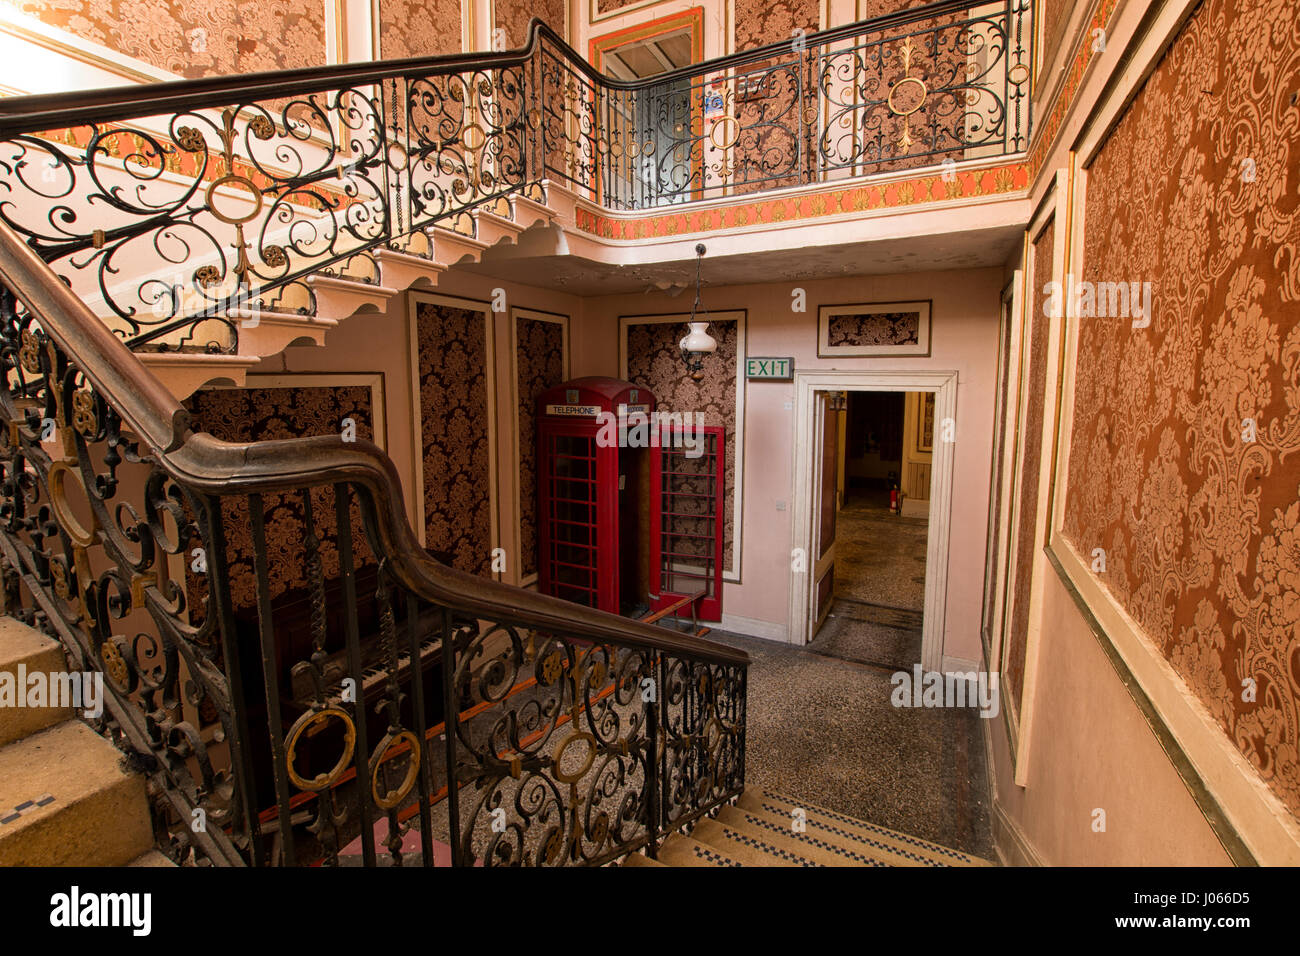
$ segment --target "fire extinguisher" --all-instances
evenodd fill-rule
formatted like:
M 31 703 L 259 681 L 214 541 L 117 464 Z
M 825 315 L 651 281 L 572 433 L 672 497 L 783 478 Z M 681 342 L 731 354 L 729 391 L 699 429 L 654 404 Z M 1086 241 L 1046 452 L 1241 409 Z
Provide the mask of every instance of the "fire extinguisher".
M 890 506 L 889 507 L 891 512 L 898 513 L 899 509 L 899 484 L 891 472 Z

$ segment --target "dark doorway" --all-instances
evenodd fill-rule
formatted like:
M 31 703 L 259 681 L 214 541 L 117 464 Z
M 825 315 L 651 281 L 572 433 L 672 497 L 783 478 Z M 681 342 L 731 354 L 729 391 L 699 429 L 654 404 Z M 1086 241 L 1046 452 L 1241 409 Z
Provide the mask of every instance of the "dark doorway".
M 849 390 L 840 404 L 839 472 L 835 494 L 839 506 L 832 527 L 834 557 L 833 592 L 829 610 L 810 645 L 811 650 L 860 663 L 903 670 L 920 662 L 928 537 L 928 501 L 907 501 L 911 495 L 929 496 L 929 443 L 924 427 L 928 396 L 918 393 Z

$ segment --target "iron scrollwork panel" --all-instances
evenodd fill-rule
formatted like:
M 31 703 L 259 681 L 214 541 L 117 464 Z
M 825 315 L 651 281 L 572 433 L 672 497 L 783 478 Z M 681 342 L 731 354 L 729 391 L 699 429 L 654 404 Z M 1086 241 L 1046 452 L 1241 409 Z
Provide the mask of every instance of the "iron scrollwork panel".
M 382 91 L 350 88 L 279 100 L 256 101 L 144 118 L 125 124 L 96 124 L 15 137 L 0 146 L 0 167 L 6 174 L 0 215 L 133 347 L 233 349 L 240 310 L 311 311 L 315 305 L 305 285 L 275 296 L 270 291 L 293 283 L 321 266 L 378 242 L 390 234 Z
M 489 865 L 589 865 L 613 859 L 646 844 L 650 838 L 654 744 L 647 727 L 654 694 L 647 692 L 654 665 L 648 652 L 565 639 L 498 624 L 469 635 L 457 652 L 454 672 L 455 700 L 463 715 L 457 722 L 454 740 L 455 783 L 459 793 L 459 859 Z
M 139 770 L 163 776 L 170 806 L 160 811 L 170 854 L 225 864 L 241 860 L 248 843 L 243 802 L 227 742 L 239 740 L 236 715 L 215 614 L 207 607 L 190 609 L 184 589 L 171 579 L 167 566 L 173 557 L 205 567 L 212 512 L 209 503 L 173 480 L 128 434 L 119 415 L 7 291 L 0 292 L 0 357 L 6 372 L 0 517 L 0 546 L 5 564 L 25 582 L 34 601 L 26 606 L 10 602 L 5 611 L 41 627 L 64 644 L 74 669 L 103 674 L 108 700 L 98 725 L 132 756 Z M 195 715 L 210 713 L 210 731 L 202 732 Z M 189 826 L 201 814 L 203 829 Z

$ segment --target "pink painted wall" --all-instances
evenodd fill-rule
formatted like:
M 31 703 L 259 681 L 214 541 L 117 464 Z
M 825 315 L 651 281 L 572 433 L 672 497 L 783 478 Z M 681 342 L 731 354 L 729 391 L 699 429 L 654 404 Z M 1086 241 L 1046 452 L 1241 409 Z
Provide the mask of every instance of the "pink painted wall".
M 805 281 L 807 313 L 792 313 L 792 283 L 705 287 L 703 298 L 709 311 L 747 310 L 746 353 L 759 356 L 794 356 L 796 371 L 814 369 L 957 370 L 958 378 L 955 479 L 952 505 L 944 656 L 977 662 L 982 656 L 978 631 L 987 523 L 998 326 L 1003 270 L 1001 268 Z M 755 382 L 746 387 L 745 444 L 742 483 L 742 582 L 724 587 L 724 613 L 762 622 L 757 635 L 785 639 L 791 597 L 792 499 L 794 491 L 794 413 L 784 405 L 794 399 L 794 384 Z M 824 359 L 817 357 L 817 307 L 822 304 L 905 300 L 932 299 L 931 357 Z M 690 311 L 689 289 L 675 298 L 658 293 L 587 298 L 575 326 L 574 374 L 618 375 L 618 316 Z
M 1048 865 L 1088 865 L 1171 866 L 1228 865 L 1230 861 L 1071 598 L 1053 572 L 1046 579 L 1044 619 L 1049 624 L 1041 630 L 1034 723 L 1027 756 L 1027 787 L 1015 786 L 1010 751 L 1000 722 L 992 727 L 996 802 Z M 1106 810 L 1106 832 L 1093 832 L 1093 812 L 1097 807 Z

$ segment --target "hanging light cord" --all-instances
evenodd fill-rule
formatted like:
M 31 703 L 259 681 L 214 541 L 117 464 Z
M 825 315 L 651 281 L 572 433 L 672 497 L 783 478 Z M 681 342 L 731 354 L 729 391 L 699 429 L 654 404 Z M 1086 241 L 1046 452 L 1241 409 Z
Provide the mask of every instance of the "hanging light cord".
M 705 247 L 702 243 L 696 245 L 695 250 L 697 254 L 697 271 L 695 297 L 692 308 L 691 321 L 695 321 L 697 317 L 697 313 L 701 305 L 701 290 L 702 280 L 701 276 L 702 268 L 702 258 L 706 251 Z M 707 315 L 707 309 L 704 314 Z

